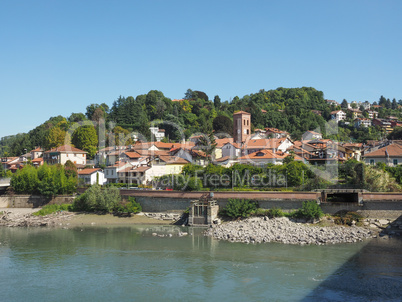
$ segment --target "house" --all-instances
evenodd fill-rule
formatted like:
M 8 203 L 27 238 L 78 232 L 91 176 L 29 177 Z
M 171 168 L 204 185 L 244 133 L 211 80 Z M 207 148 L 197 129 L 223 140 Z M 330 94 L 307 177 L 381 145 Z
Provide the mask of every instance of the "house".
M 139 166 L 129 166 L 123 169 L 119 170 L 118 174 L 119 182 L 120 183 L 135 184 L 139 185 L 144 184 L 146 184 L 147 174 L 147 170 L 148 172 L 151 168 L 151 167 L 147 165 L 143 165 Z
M 69 160 L 76 165 L 85 166 L 86 164 L 86 158 L 87 152 L 71 146 L 69 145 L 64 145 L 44 152 L 44 160 L 46 163 L 51 165 L 56 164 L 61 164 L 63 165 Z
M 262 139 L 266 138 L 266 130 L 260 129 L 255 129 L 254 132 L 255 133 L 251 135 L 250 139 Z
M 89 169 L 84 169 L 78 172 L 78 178 L 83 180 L 84 184 L 90 185 L 97 184 L 101 185 L 105 184 L 107 180 L 106 179 L 103 172 L 100 168 L 87 168 Z
M 335 120 L 337 122 L 341 121 L 346 119 L 346 114 L 345 112 L 341 110 L 336 110 L 338 111 L 332 111 L 331 114 L 331 119 Z
M 191 163 L 196 165 L 205 166 L 209 163 L 209 159 L 205 152 L 201 151 L 203 150 L 198 150 L 194 148 L 192 149 L 188 149 L 181 147 L 177 148 L 173 148 L 170 152 L 169 155 L 179 157 L 186 160 Z
M 349 108 L 348 111 L 352 113 L 352 119 L 355 119 L 362 115 L 362 111 L 358 109 Z
M 367 127 L 371 126 L 372 123 L 370 119 L 364 118 L 357 118 L 355 121 L 355 128 Z
M 342 146 L 336 143 L 335 143 L 328 139 L 321 140 L 314 140 L 309 142 L 307 147 L 304 143 L 303 146 L 305 148 L 311 146 L 315 149 L 308 151 L 313 154 L 313 155 L 308 158 L 309 163 L 314 164 L 325 164 L 330 162 L 345 161 L 346 159 L 346 149 Z
M 227 157 L 231 159 L 237 158 L 237 157 L 241 156 L 241 146 L 237 143 L 231 142 L 227 142 L 222 148 L 222 157 Z
M 267 164 L 270 163 L 278 165 L 282 164 L 284 159 L 288 154 L 284 154 L 286 153 L 280 151 L 276 152 L 274 152 L 271 150 L 266 149 L 264 150 L 260 150 L 250 154 L 245 155 L 239 158 L 238 159 L 240 163 L 246 164 L 250 164 L 258 166 L 262 166 Z
M 367 112 L 369 120 L 370 119 L 377 118 L 378 116 L 378 112 L 370 110 L 365 111 Z
M 32 160 L 42 157 L 43 155 L 44 150 L 40 147 L 38 147 L 30 151 L 31 156 L 31 160 Z
M 160 129 L 157 127 L 151 127 L 149 128 L 151 133 L 155 138 L 156 141 L 159 142 L 165 137 L 165 131 L 164 129 Z
M 346 159 L 350 159 L 353 158 L 359 161 L 361 160 L 361 156 L 363 148 L 363 144 L 361 143 L 344 143 L 342 146 L 345 148 L 346 152 Z
M 217 159 L 223 157 L 222 152 L 223 154 L 222 150 L 223 146 L 228 143 L 233 143 L 233 138 L 219 138 L 215 139 L 216 146 L 215 149 L 215 159 Z
M 118 183 L 122 182 L 119 178 L 119 174 L 118 174 L 120 171 L 129 167 L 131 170 L 133 167 L 133 165 L 128 162 L 123 162 L 117 161 L 114 165 L 110 166 L 107 166 L 104 170 L 105 178 L 107 179 L 107 183 Z
M 340 104 L 334 100 L 330 100 L 326 99 L 325 102 L 326 100 L 327 104 L 336 106 L 340 106 Z
M 302 136 L 302 140 L 304 141 L 308 141 L 318 139 L 322 139 L 322 134 L 314 131 L 306 131 Z
M 402 148 L 401 144 L 393 143 L 386 146 L 380 148 L 376 150 L 363 155 L 362 157 L 365 163 L 367 164 L 374 165 L 380 162 L 384 163 L 388 166 L 396 166 L 402 164 Z
M 384 130 L 387 134 L 393 131 L 391 123 L 387 120 L 379 118 L 376 118 L 372 120 L 372 125 L 374 126 L 378 126 Z
M 293 145 L 292 141 L 289 138 L 286 137 L 282 138 L 260 139 L 254 140 L 250 140 L 246 142 L 245 143 L 242 147 L 242 154 L 245 155 L 253 153 L 257 151 L 268 149 L 273 151 L 274 152 L 280 151 L 285 152 L 289 147 Z
M 42 166 L 44 162 L 43 158 L 41 156 L 40 158 L 36 158 L 31 161 L 33 166 L 36 167 Z
M 239 162 L 238 159 L 232 159 L 228 156 L 224 157 L 222 157 L 214 161 L 214 164 L 222 166 L 226 168 L 228 168 L 234 165 L 234 164 Z

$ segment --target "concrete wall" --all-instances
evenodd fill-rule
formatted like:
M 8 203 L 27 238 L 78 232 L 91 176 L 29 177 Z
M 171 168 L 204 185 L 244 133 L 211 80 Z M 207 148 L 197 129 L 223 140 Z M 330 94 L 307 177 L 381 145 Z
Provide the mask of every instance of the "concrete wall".
M 52 198 L 48 198 L 43 196 L 25 195 L 3 196 L 0 196 L 0 207 L 7 208 L 7 207 L 16 208 L 34 208 L 41 207 L 47 204 L 59 204 L 72 203 L 74 198 L 73 196 L 59 196 Z

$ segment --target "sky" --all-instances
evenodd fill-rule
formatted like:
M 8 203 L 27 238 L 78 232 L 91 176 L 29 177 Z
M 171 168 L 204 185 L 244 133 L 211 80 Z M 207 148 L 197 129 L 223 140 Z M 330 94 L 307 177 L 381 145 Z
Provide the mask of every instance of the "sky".
M 402 24 L 400 20 L 402 1 L 356 1 L 239 1 L 235 0 L 169 1 L 88 1 L 58 1 L 2 0 L 0 4 L 0 137 L 29 131 L 54 116 L 61 115 L 67 117 L 74 112 L 85 112 L 88 105 L 103 102 L 110 105 L 120 96 L 136 96 L 155 89 L 172 99 L 183 98 L 187 89 L 204 91 L 211 99 L 218 94 L 223 101 L 257 92 L 261 89 L 269 90 L 281 87 L 313 87 L 324 92 L 324 98 L 338 100 L 378 102 L 379 97 L 402 99 Z

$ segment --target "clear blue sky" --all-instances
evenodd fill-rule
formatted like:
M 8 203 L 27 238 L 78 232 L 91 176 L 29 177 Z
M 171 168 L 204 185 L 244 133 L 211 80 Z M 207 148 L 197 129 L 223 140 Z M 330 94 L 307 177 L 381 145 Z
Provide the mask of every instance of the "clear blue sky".
M 52 116 L 62 115 L 67 117 L 73 112 L 85 112 L 86 105 L 105 102 L 110 105 L 120 95 L 126 96 L 144 94 L 153 89 L 160 90 L 169 98 L 182 98 L 188 88 L 206 92 L 211 99 L 218 94 L 222 100 L 279 87 L 295 87 L 310 86 L 323 91 L 326 98 L 341 101 L 344 97 L 349 101 L 378 101 L 380 95 L 390 98 L 402 99 L 402 1 L 234 1 L 187 1 L 36 1 L 0 1 L 0 137 L 29 131 Z

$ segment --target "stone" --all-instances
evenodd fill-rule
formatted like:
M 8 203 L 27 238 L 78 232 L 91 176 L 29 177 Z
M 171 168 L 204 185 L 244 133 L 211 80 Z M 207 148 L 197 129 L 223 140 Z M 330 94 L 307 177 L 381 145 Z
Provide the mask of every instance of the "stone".
M 389 221 L 384 219 L 380 219 L 379 221 L 378 219 L 379 224 L 383 225 L 387 225 L 389 222 Z

